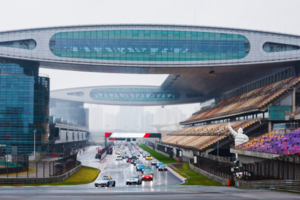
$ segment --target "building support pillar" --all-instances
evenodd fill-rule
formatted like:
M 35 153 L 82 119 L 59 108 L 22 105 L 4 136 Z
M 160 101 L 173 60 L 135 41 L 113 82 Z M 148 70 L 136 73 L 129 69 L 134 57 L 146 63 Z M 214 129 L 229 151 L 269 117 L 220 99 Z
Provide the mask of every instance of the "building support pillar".
M 272 122 L 270 120 L 268 123 L 268 132 L 271 132 L 272 130 Z
M 296 88 L 294 88 L 292 92 L 292 113 L 296 111 Z

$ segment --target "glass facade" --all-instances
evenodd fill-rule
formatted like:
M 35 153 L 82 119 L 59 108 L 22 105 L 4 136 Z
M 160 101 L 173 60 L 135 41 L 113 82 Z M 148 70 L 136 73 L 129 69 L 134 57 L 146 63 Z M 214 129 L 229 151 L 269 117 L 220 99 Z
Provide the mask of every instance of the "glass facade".
M 81 96 L 79 97 L 84 96 L 84 93 L 82 92 L 74 92 L 72 93 L 67 93 L 67 95 L 74 96 Z
M 10 41 L 0 42 L 0 47 L 8 47 L 13 48 L 26 49 L 31 50 L 35 48 L 36 46 L 36 41 L 31 39 L 27 40 L 22 40 Z
M 36 131 L 36 151 L 39 152 L 45 150 L 48 138 L 48 134 L 49 130 L 48 126 L 49 106 L 49 78 L 45 77 L 38 77 L 38 67 L 30 64 L 0 63 L 0 146 L 6 153 L 10 154 L 12 146 L 19 153 L 32 153 L 33 151 L 34 131 Z
M 91 90 L 90 95 L 90 96 L 93 100 L 106 101 L 110 101 L 131 102 L 154 102 L 161 101 L 159 102 L 168 101 L 175 101 L 179 100 L 180 96 L 180 92 L 176 90 L 163 90 L 159 88 L 98 88 L 100 89 L 95 89 Z
M 265 44 L 264 42 L 263 48 L 265 52 L 271 53 L 275 52 L 290 51 L 299 50 L 299 46 L 295 45 L 283 44 L 270 42 L 266 42 Z
M 54 116 L 58 120 L 60 117 L 62 122 L 66 121 L 64 120 L 69 120 L 68 124 L 73 124 L 77 125 L 86 126 L 88 127 L 88 116 L 87 109 L 84 108 L 84 103 L 80 102 L 70 101 L 51 98 L 50 101 L 50 114 Z
M 59 32 L 52 36 L 49 44 L 51 52 L 55 55 L 61 57 L 89 59 L 116 60 L 141 61 L 192 61 L 221 60 L 240 59 L 247 56 L 250 50 L 250 44 L 247 38 L 241 35 L 233 34 L 206 32 L 178 31 L 146 30 L 104 30 L 102 31 L 85 31 Z

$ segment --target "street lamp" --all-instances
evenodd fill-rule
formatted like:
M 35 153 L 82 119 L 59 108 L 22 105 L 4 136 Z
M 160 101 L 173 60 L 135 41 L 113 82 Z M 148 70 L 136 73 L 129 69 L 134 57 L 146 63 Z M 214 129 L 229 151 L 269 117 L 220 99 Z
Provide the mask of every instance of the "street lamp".
M 35 136 L 36 130 L 32 131 L 34 132 L 34 161 L 36 157 L 35 156 Z

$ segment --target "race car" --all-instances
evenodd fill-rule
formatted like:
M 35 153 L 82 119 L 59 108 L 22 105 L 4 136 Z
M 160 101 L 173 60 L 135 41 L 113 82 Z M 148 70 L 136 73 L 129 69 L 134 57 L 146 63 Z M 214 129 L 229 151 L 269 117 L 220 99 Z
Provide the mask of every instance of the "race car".
M 136 166 L 136 170 L 139 171 L 141 171 L 145 166 L 141 164 L 137 164 Z
M 155 159 L 152 159 L 151 164 L 152 165 L 157 165 L 155 164 L 159 163 L 159 161 Z
M 122 160 L 123 159 L 121 155 L 120 157 L 119 154 L 116 158 L 116 160 Z
M 135 161 L 138 159 L 132 159 L 131 164 L 135 164 Z
M 146 160 L 152 160 L 152 156 L 151 155 L 147 155 L 146 158 Z
M 131 158 L 127 158 L 127 163 L 131 163 L 133 159 Z
M 133 176 L 129 177 L 126 181 L 126 185 L 129 185 L 130 183 L 130 185 L 135 183 L 136 184 L 142 184 L 142 176 L 138 175 Z
M 102 186 L 109 187 L 111 184 L 112 188 L 113 186 L 114 188 L 116 183 L 115 180 L 112 179 L 111 176 L 104 176 L 98 179 L 94 182 L 95 186 L 95 187 Z
M 120 154 L 120 151 L 118 150 L 116 150 L 115 154 Z
M 143 182 L 145 180 L 153 180 L 153 175 L 151 173 L 147 172 L 146 171 L 143 175 L 142 173 L 142 178 Z
M 147 173 L 151 173 L 153 176 L 153 170 L 149 168 L 146 168 L 145 170 L 145 167 L 142 171 L 142 174 Z
M 109 148 L 107 152 L 107 154 L 112 154 L 113 153 L 113 149 L 111 148 Z
M 142 164 L 142 161 L 137 159 L 138 160 L 135 160 L 133 164 L 136 166 L 138 164 Z
M 167 166 L 164 164 L 158 166 L 158 171 L 167 171 Z
M 145 152 L 141 155 L 143 155 L 143 157 L 145 157 L 151 154 L 147 153 L 149 152 Z
M 156 163 L 156 167 L 157 169 L 160 165 L 164 165 L 164 163 L 163 162 L 160 162 Z

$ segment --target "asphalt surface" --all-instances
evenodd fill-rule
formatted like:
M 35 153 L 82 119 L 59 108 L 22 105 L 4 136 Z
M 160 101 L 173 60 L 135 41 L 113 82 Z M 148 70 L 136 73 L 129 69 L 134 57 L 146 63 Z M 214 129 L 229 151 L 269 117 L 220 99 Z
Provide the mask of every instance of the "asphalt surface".
M 125 186 L 125 180 L 127 177 L 136 173 L 135 169 L 132 164 L 128 164 L 124 161 L 115 161 L 115 154 L 106 156 L 102 161 L 95 159 L 96 147 L 90 147 L 80 155 L 77 158 L 83 163 L 81 164 L 98 168 L 102 170 L 99 176 L 110 175 L 116 180 L 116 187 L 103 187 L 96 188 L 93 183 L 83 185 L 71 186 L 58 186 L 52 187 L 48 186 L 42 187 L 0 187 L 0 199 L 10 200 L 21 199 L 33 200 L 42 199 L 44 200 L 49 199 L 58 199 L 87 200 L 91 199 L 122 200 L 132 200 L 139 199 L 148 200 L 159 199 L 172 200 L 195 199 L 216 199 L 229 200 L 254 199 L 270 199 L 274 200 L 281 199 L 287 200 L 292 199 L 300 199 L 300 194 L 280 192 L 265 190 L 244 190 L 233 187 L 199 186 L 186 186 L 178 185 L 182 182 L 170 172 L 158 172 L 153 165 L 154 179 L 152 182 L 145 182 L 141 185 L 133 185 Z M 150 165 L 150 162 L 145 161 L 143 158 L 141 159 L 146 165 Z
M 83 156 L 80 156 L 79 159 L 83 165 L 97 168 L 101 170 L 99 177 L 106 176 L 110 175 L 116 182 L 116 187 L 147 187 L 162 186 L 166 186 L 177 185 L 183 182 L 175 176 L 175 175 L 168 171 L 158 171 L 155 166 L 156 165 L 151 165 L 151 161 L 147 161 L 141 155 L 139 159 L 143 162 L 144 165 L 149 167 L 154 171 L 153 177 L 153 181 L 143 181 L 141 185 L 126 185 L 126 179 L 133 175 L 136 175 L 138 172 L 133 164 L 127 163 L 125 159 L 121 161 L 116 161 L 116 156 L 115 151 L 110 155 L 106 155 L 106 157 L 100 161 L 99 159 L 95 159 L 96 149 L 95 152 L 91 151 Z M 84 187 L 90 187 L 95 185 L 92 183 L 87 185 L 84 185 Z M 126 153 L 131 155 L 128 149 L 129 148 L 125 148 Z

